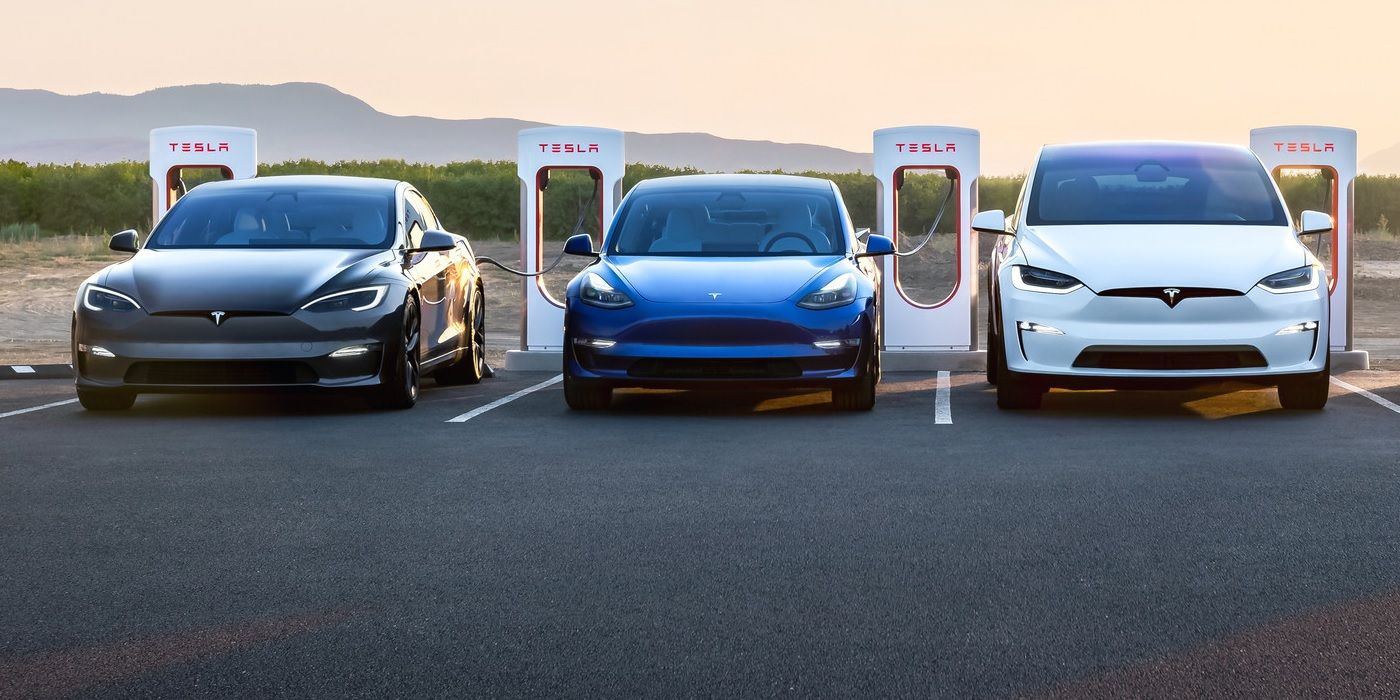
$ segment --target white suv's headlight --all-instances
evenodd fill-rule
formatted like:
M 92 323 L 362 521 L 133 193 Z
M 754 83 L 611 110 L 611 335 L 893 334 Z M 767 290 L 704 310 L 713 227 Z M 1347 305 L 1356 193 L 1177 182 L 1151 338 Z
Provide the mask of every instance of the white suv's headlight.
M 1266 291 L 1277 294 L 1309 291 L 1317 289 L 1323 276 L 1320 270 L 1315 266 L 1304 266 L 1271 275 L 1259 281 L 1257 285 Z
M 589 271 L 580 286 L 579 296 L 582 302 L 595 306 L 608 309 L 618 309 L 632 306 L 633 302 L 627 294 L 616 289 L 598 274 Z
M 116 291 L 92 284 L 86 284 L 82 292 L 82 303 L 85 308 L 92 311 L 130 311 L 140 309 L 140 305 L 131 297 Z
M 379 305 L 387 293 L 387 284 L 368 287 L 353 289 L 322 296 L 304 305 L 301 309 L 317 313 L 340 311 L 363 311 L 371 309 Z
M 858 288 L 854 273 L 847 272 L 840 275 L 830 281 L 817 290 L 803 296 L 797 303 L 798 307 L 817 310 L 828 309 L 846 305 L 852 303 L 855 299 Z
M 1011 273 L 1012 285 L 1020 290 L 1054 294 L 1067 294 L 1075 291 L 1083 287 L 1083 283 L 1071 276 L 1061 273 L 1025 265 L 1013 265 Z

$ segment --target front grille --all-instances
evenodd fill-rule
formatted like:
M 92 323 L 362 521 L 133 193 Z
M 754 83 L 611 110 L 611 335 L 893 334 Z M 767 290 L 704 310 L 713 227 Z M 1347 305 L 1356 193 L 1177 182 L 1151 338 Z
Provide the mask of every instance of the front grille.
M 1102 297 L 1145 298 L 1155 298 L 1173 308 L 1187 299 L 1200 298 L 1212 298 L 1244 296 L 1244 292 L 1232 289 L 1201 287 L 1149 287 L 1121 288 L 1104 290 L 1096 293 Z
M 167 361 L 163 362 L 136 362 L 128 370 L 124 378 L 128 384 L 147 385 L 289 385 L 314 384 L 319 380 L 316 372 L 305 363 L 292 361 Z
M 627 371 L 630 377 L 660 379 L 769 379 L 796 378 L 802 376 L 802 370 L 796 361 L 788 359 L 644 359 L 633 362 Z
M 1207 348 L 1118 348 L 1090 347 L 1081 352 L 1072 365 L 1077 368 L 1128 370 L 1204 370 L 1267 367 L 1267 361 L 1256 348 L 1247 346 L 1231 346 Z

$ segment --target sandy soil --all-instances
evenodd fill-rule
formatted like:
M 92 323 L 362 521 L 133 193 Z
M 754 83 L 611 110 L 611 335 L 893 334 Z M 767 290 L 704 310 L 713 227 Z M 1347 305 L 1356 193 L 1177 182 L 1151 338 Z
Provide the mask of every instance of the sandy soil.
M 68 361 L 68 329 L 74 295 L 81 280 L 122 257 L 109 255 L 89 244 L 57 243 L 0 244 L 0 271 L 11 283 L 0 288 L 0 363 L 51 363 Z M 1356 313 L 1358 348 L 1371 349 L 1377 361 L 1400 361 L 1400 241 L 1360 241 L 1357 247 Z M 520 280 L 490 266 L 484 266 L 487 287 L 489 356 L 499 366 L 505 351 L 519 346 Z M 946 246 L 931 244 L 919 255 L 902 261 L 905 290 L 920 301 L 934 302 L 947 295 L 952 283 L 952 250 Z M 519 266 L 519 245 L 515 241 L 475 240 L 475 251 L 513 266 Z M 558 298 L 569 280 L 587 261 L 580 258 L 566 258 L 558 269 L 544 277 L 545 287 Z

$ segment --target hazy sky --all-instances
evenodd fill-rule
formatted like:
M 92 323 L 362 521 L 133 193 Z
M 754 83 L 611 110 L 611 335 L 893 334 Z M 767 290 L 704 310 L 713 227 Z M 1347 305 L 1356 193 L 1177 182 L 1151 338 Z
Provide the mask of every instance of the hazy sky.
M 1214 0 L 934 1 L 595 0 L 591 1 L 265 0 L 190 2 L 2 0 L 0 86 L 48 89 L 63 93 L 103 92 L 132 93 L 159 86 L 210 82 L 265 83 L 308 81 L 328 83 L 389 113 L 453 117 L 509 117 L 652 132 L 705 131 L 723 136 L 809 142 L 868 151 L 873 128 L 927 122 L 980 128 L 987 172 L 1022 171 L 1041 142 L 1154 136 L 1244 142 L 1250 127 L 1283 123 L 1327 123 L 1359 129 L 1363 157 L 1400 142 L 1400 4 L 1397 0 L 1261 1 Z

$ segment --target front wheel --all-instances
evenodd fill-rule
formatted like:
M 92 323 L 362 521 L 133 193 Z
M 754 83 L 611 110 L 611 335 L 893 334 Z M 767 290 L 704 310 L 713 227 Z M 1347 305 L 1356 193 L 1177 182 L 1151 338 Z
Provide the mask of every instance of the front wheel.
M 865 370 L 860 377 L 832 388 L 832 404 L 835 409 L 843 411 L 871 411 L 876 404 L 876 389 L 880 375 L 880 347 L 876 344 L 871 344 L 870 356 Z
M 376 409 L 401 410 L 413 407 L 418 397 L 420 376 L 420 356 L 419 351 L 420 327 L 417 301 L 409 296 L 404 303 L 400 336 L 388 345 L 389 353 L 382 371 L 381 383 L 370 396 L 370 402 Z
M 1322 371 L 1316 373 L 1282 379 L 1278 386 L 1278 393 L 1281 406 L 1288 410 L 1322 410 L 1328 401 L 1330 390 L 1330 358 Z
M 996 374 L 997 402 L 998 408 L 1005 410 L 1032 410 L 1041 408 L 1045 388 L 1026 375 L 1009 370 L 1005 359 L 1006 351 L 1004 344 L 999 344 L 996 358 L 997 364 Z
M 134 404 L 136 393 L 125 390 L 97 389 L 78 388 L 76 391 L 79 403 L 84 409 L 94 411 L 117 411 L 130 409 Z

